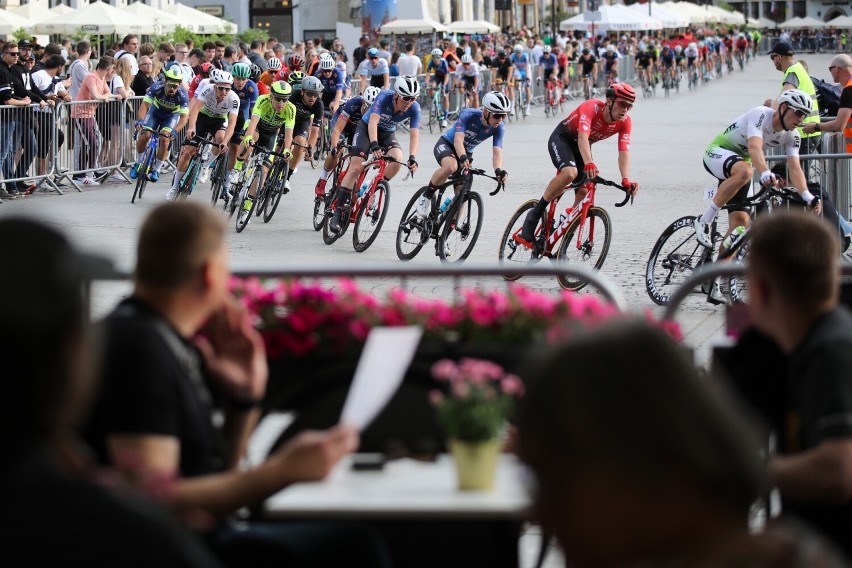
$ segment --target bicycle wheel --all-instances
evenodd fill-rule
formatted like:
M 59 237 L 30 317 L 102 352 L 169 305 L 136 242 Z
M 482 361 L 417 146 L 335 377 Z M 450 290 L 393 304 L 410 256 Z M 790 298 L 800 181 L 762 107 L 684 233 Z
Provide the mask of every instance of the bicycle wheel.
M 345 231 L 345 227 L 348 226 L 348 214 L 341 218 L 341 229 L 339 233 L 335 233 L 330 230 L 328 219 L 335 211 L 338 206 L 337 201 L 339 193 L 339 188 L 335 187 L 326 199 L 327 199 L 326 213 L 327 220 L 323 226 L 323 240 L 325 244 L 330 245 L 332 244 L 342 236 Z
M 410 260 L 415 257 L 430 238 L 432 222 L 430 219 L 421 219 L 415 212 L 417 200 L 426 192 L 427 187 L 422 187 L 412 196 L 403 213 L 397 230 L 396 243 L 396 250 L 399 260 Z
M 262 166 L 258 163 L 257 167 L 256 178 L 256 191 L 254 212 L 256 216 L 260 217 L 265 209 L 265 205 L 269 195 L 266 190 L 268 189 L 267 181 L 272 177 L 264 173 Z
M 748 303 L 749 297 L 748 281 L 744 274 L 737 276 L 731 276 L 729 280 L 729 292 L 732 302 L 737 303 Z M 747 233 L 733 258 L 734 262 L 740 265 L 744 264 L 745 259 L 748 253 L 750 246 L 750 240 Z
M 521 266 L 536 262 L 540 259 L 540 255 L 531 248 L 516 241 L 514 237 L 519 234 L 529 211 L 536 206 L 539 200 L 529 200 L 521 205 L 511 218 L 503 234 L 498 253 L 498 259 L 502 264 Z M 503 279 L 509 281 L 518 280 L 523 275 L 509 272 L 502 274 Z M 543 226 L 540 222 L 534 234 L 539 235 Z
M 200 165 L 200 158 L 197 153 L 190 159 L 187 169 L 178 185 L 178 190 L 175 199 L 185 200 L 193 191 L 198 174 L 198 169 Z
M 546 117 L 550 116 L 551 110 L 551 101 L 552 99 L 550 89 L 546 89 L 544 96 L 545 97 L 544 104 L 544 109 Z
M 138 196 L 141 199 L 148 181 L 147 176 L 152 166 L 151 162 L 153 158 L 153 151 L 150 147 L 144 155 L 137 173 L 136 185 L 134 191 L 131 201 L 133 204 Z
M 211 177 L 211 204 L 214 208 L 217 205 L 222 186 L 225 180 L 219 176 L 220 166 L 224 158 L 224 156 L 220 154 L 215 158 L 213 170 Z
M 667 305 L 673 294 L 692 273 L 711 258 L 711 250 L 700 244 L 696 239 L 693 225 L 695 216 L 685 216 L 675 221 L 663 231 L 653 248 L 646 266 L 646 289 L 650 298 L 658 305 Z
M 383 180 L 376 183 L 371 195 L 364 195 L 364 201 L 359 208 L 353 230 L 353 247 L 356 252 L 362 252 L 369 248 L 378 235 L 387 214 L 389 203 L 389 185 Z
M 237 212 L 235 224 L 236 232 L 239 233 L 243 231 L 251 219 L 252 215 L 257 207 L 257 199 L 251 200 L 251 205 L 249 209 L 245 209 L 246 202 L 248 201 L 248 192 L 254 182 L 256 176 L 256 172 L 252 171 L 250 176 L 247 178 L 243 187 L 242 198 L 236 208 Z
M 266 183 L 267 187 L 265 191 L 266 197 L 264 202 L 263 217 L 264 223 L 268 223 L 275 213 L 282 197 L 283 193 L 283 182 L 286 178 L 288 169 L 285 162 L 284 166 L 277 164 L 267 179 Z
M 570 266 L 582 266 L 599 270 L 605 261 L 612 240 L 612 224 L 607 211 L 599 207 L 591 207 L 585 220 L 580 215 L 571 225 L 561 241 L 557 256 L 558 261 L 571 263 Z M 564 275 L 556 276 L 560 286 L 566 289 L 576 291 L 586 286 L 588 282 L 580 277 Z
M 455 199 L 451 205 L 450 210 L 444 223 L 440 238 L 437 243 L 438 256 L 444 262 L 460 262 L 466 259 L 472 251 L 475 245 L 482 227 L 484 212 L 482 200 L 478 193 L 469 191 L 462 200 Z
M 437 105 L 434 99 L 433 99 L 429 108 L 429 117 L 428 122 L 429 130 L 430 134 L 434 132 L 434 129 L 439 128 L 439 124 L 438 110 Z

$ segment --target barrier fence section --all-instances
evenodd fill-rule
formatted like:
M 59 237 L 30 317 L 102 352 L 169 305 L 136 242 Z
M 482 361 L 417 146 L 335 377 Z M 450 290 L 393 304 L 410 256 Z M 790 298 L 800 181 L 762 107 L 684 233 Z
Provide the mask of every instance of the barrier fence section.
M 801 37 L 792 37 L 790 42 L 793 49 L 796 53 L 841 53 L 846 51 L 839 37 L 829 36 L 813 36 Z M 772 47 L 781 40 L 777 37 L 769 37 L 763 36 L 758 45 L 758 53 L 762 55 L 768 54 Z
M 33 191 L 40 189 L 62 193 L 59 187 L 54 183 L 53 176 L 57 148 L 63 145 L 64 139 L 56 128 L 56 110 L 48 104 L 42 108 L 38 103 L 26 106 L 0 105 L 0 171 L 7 191 L 13 194 Z

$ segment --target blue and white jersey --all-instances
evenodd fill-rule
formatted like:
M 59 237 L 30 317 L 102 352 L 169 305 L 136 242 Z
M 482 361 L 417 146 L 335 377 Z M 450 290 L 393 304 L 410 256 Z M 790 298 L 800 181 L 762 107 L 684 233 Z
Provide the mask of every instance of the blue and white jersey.
M 405 112 L 399 113 L 395 113 L 394 108 L 394 99 L 395 91 L 391 90 L 385 90 L 380 93 L 374 102 L 363 116 L 361 120 L 366 124 L 369 124 L 370 117 L 375 114 L 379 114 L 380 118 L 378 125 L 378 130 L 386 132 L 392 132 L 396 131 L 398 124 L 408 118 L 410 118 L 410 128 L 421 128 L 420 123 L 421 111 L 419 103 L 415 100 Z
M 389 66 L 387 60 L 379 57 L 377 65 L 373 66 L 369 59 L 365 60 L 368 64 L 359 66 L 359 74 L 367 76 L 378 76 L 386 74 L 389 74 Z
M 523 52 L 518 56 L 517 53 L 513 53 L 510 57 L 511 62 L 515 67 L 516 73 L 526 73 L 527 67 L 529 64 L 529 59 L 527 53 Z
M 339 69 L 334 68 L 331 74 L 327 76 L 319 69 L 314 76 L 319 79 L 323 86 L 323 92 L 333 94 L 337 91 L 342 91 L 344 88 L 344 78 Z
M 250 79 L 247 79 L 242 89 L 237 89 L 235 85 L 232 85 L 232 90 L 238 97 L 240 101 L 240 115 L 244 121 L 250 120 L 251 113 L 259 94 L 258 88 L 255 82 Z
M 364 100 L 362 96 L 354 96 L 346 100 L 344 104 L 340 105 L 333 116 L 332 123 L 334 123 L 339 119 L 347 120 L 347 128 L 351 126 L 355 127 L 363 115 L 363 106 Z
M 164 81 L 157 81 L 151 85 L 144 96 L 143 101 L 149 104 L 149 113 L 153 109 L 165 113 L 184 114 L 188 113 L 189 100 L 187 91 L 183 87 L 179 87 L 173 96 L 168 95 L 165 91 L 165 85 Z
M 492 136 L 493 138 L 493 146 L 502 148 L 503 137 L 505 130 L 505 125 L 502 121 L 496 129 L 484 122 L 483 117 L 483 111 L 480 109 L 466 109 L 461 112 L 459 117 L 454 124 L 443 133 L 441 137 L 452 145 L 456 134 L 460 132 L 464 133 L 464 145 L 466 153 L 470 155 L 475 147 Z
M 427 72 L 433 72 L 436 79 L 442 80 L 450 72 L 448 64 L 445 58 L 434 58 L 429 61 L 427 68 Z
M 557 57 L 552 52 L 544 55 L 540 58 L 539 63 L 543 68 L 548 70 L 553 69 L 557 67 Z

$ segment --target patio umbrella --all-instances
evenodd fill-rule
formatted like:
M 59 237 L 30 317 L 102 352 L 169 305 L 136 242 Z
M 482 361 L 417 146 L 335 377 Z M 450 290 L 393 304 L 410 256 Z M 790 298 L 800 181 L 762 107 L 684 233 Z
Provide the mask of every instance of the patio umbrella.
M 794 17 L 780 24 L 779 27 L 782 29 L 821 28 L 827 27 L 826 26 L 825 22 L 809 17 L 802 18 L 800 17 Z
M 0 10 L 0 35 L 10 35 L 20 28 L 31 29 L 33 22 L 28 19 L 4 10 Z
M 748 23 L 749 27 L 754 28 L 762 29 L 767 28 L 777 28 L 778 24 L 779 23 L 764 17 L 756 19 L 749 19 Z
M 75 12 L 76 10 L 65 4 L 57 4 L 55 7 L 49 10 L 53 14 L 69 14 Z
M 651 17 L 661 21 L 664 28 L 669 29 L 687 27 L 690 23 L 687 17 L 679 13 L 670 10 L 666 8 L 659 3 L 655 2 L 651 8 Z M 631 11 L 647 15 L 648 9 L 646 4 L 640 4 L 638 2 L 626 7 Z
M 188 23 L 182 25 L 190 30 L 200 34 L 232 34 L 237 33 L 237 26 L 230 22 L 195 9 L 183 4 L 177 3 L 163 7 L 165 11 L 175 16 L 179 21 Z
M 119 9 L 125 12 L 132 14 L 136 19 L 147 22 L 152 26 L 154 34 L 172 33 L 178 25 L 184 26 L 182 21 L 172 14 L 168 12 L 147 5 L 142 2 L 135 2 Z
M 378 33 L 382 35 L 425 34 L 447 32 L 447 27 L 426 17 L 421 19 L 397 19 L 382 25 Z
M 470 21 L 457 21 L 450 23 L 447 27 L 450 31 L 456 33 L 479 34 L 488 34 L 495 33 L 500 31 L 500 27 L 484 20 L 474 20 Z
M 852 28 L 852 16 L 839 16 L 826 23 L 826 27 L 845 28 Z
M 27 19 L 34 23 L 42 21 L 54 16 L 55 14 L 50 11 L 49 6 L 49 2 L 46 0 L 32 0 L 24 5 L 9 9 L 9 12 L 13 14 Z
M 662 24 L 657 20 L 650 19 L 644 20 L 637 15 L 626 9 L 620 10 L 615 6 L 601 5 L 597 12 L 600 16 L 600 20 L 592 21 L 586 19 L 589 13 L 582 13 L 562 21 L 559 26 L 561 30 L 570 30 L 589 31 L 594 28 L 595 32 L 606 33 L 613 31 L 637 31 L 662 28 Z
M 141 21 L 130 14 L 103 2 L 95 2 L 76 10 L 70 14 L 57 14 L 35 25 L 37 33 L 58 34 L 72 34 L 80 30 L 87 32 L 93 35 L 105 35 L 134 33 L 138 34 L 152 33 L 153 28 L 150 23 Z

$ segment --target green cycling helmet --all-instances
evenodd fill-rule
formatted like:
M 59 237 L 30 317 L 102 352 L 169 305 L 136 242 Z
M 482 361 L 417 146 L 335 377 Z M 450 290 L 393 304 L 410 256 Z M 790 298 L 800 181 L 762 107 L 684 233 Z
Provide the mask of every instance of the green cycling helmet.
M 181 71 L 176 67 L 179 67 L 175 65 L 166 70 L 164 74 L 165 80 L 171 80 L 181 82 L 183 81 L 183 75 Z
M 288 80 L 289 84 L 295 88 L 298 87 L 300 88 L 305 75 L 302 71 L 292 71 L 289 75 Z
M 292 88 L 287 82 L 283 81 L 276 81 L 271 84 L 270 89 L 272 95 L 279 98 L 285 97 L 289 97 L 292 92 Z
M 232 75 L 237 78 L 244 78 L 246 79 L 250 77 L 251 71 L 250 67 L 244 63 L 235 63 L 232 68 Z

